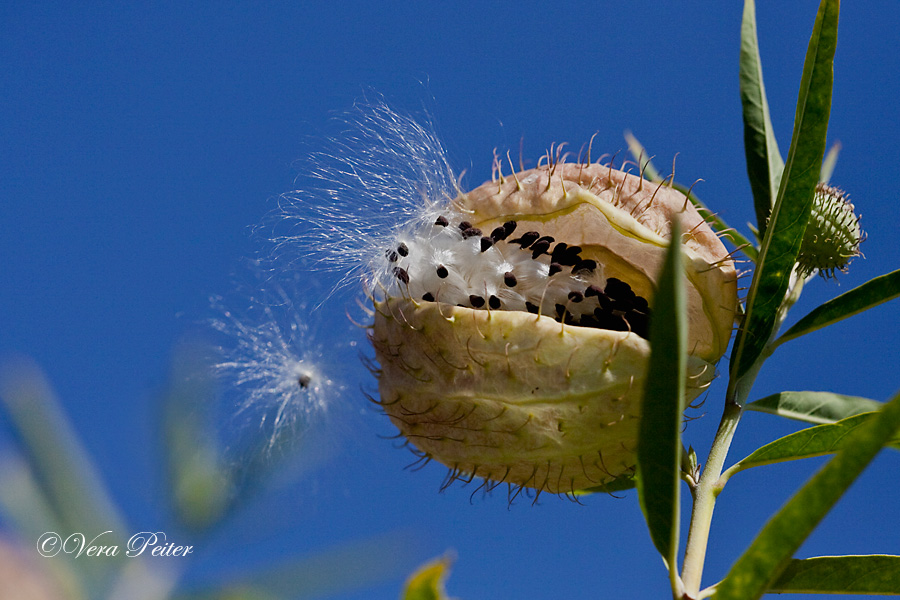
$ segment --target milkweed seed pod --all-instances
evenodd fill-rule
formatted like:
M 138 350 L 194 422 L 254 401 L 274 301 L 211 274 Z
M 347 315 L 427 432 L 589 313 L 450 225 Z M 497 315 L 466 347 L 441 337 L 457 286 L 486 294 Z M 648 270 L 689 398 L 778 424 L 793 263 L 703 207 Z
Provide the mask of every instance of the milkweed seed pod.
M 804 235 L 798 257 L 798 273 L 805 278 L 817 271 L 826 279 L 834 276 L 835 269 L 845 273 L 852 258 L 860 255 L 859 246 L 864 238 L 854 207 L 844 191 L 820 182 L 816 188 L 810 220 Z
M 381 406 L 423 458 L 436 459 L 451 469 L 448 481 L 481 478 L 489 485 L 500 482 L 558 494 L 598 486 L 633 475 L 641 400 L 650 348 L 647 337 L 656 278 L 663 262 L 673 219 L 681 220 L 689 330 L 688 401 L 696 398 L 714 377 L 714 365 L 728 345 L 736 307 L 736 274 L 726 249 L 682 193 L 607 166 L 548 162 L 536 168 L 498 179 L 461 194 L 394 241 L 379 264 L 372 288 L 375 313 L 371 337 L 377 358 Z

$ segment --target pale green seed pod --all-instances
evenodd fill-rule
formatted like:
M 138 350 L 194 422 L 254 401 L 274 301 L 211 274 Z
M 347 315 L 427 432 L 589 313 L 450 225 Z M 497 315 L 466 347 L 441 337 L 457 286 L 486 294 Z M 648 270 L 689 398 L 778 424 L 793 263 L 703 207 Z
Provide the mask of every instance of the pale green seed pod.
M 448 481 L 480 478 L 559 494 L 596 486 L 633 474 L 642 396 L 650 348 L 645 329 L 673 218 L 681 221 L 689 331 L 687 401 L 697 397 L 714 377 L 714 365 L 728 345 L 737 304 L 735 271 L 726 249 L 682 193 L 605 166 L 555 163 L 489 182 L 455 199 L 430 223 L 400 240 L 387 253 L 389 279 L 383 279 L 374 293 L 375 316 L 371 336 L 378 364 L 381 405 L 404 436 L 426 457 L 435 459 L 452 469 Z
M 817 271 L 826 279 L 832 277 L 836 269 L 845 273 L 850 261 L 860 254 L 859 246 L 864 238 L 854 207 L 843 190 L 820 182 L 816 188 L 810 220 L 805 233 L 798 258 L 797 272 L 803 277 L 808 277 Z

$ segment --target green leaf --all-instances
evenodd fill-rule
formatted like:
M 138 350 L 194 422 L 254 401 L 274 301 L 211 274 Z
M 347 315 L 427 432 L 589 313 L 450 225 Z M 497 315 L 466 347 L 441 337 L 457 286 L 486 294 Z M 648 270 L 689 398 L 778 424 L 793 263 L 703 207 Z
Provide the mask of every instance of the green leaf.
M 879 594 L 892 595 L 900 594 L 900 556 L 884 555 L 854 555 L 852 556 L 830 556 L 791 560 L 786 568 L 774 583 L 770 586 L 769 591 L 779 593 Z
M 689 188 L 672 181 L 672 187 L 686 195 L 700 215 L 713 229 L 739 249 L 749 258 L 754 261 L 758 258 L 758 251 L 755 245 L 735 229 L 730 227 L 727 223 L 716 214 L 709 210 L 701 200 Z M 644 177 L 650 181 L 660 183 L 664 180 L 653 164 L 645 149 L 631 132 L 625 132 L 625 137 L 632 155 L 639 163 L 639 168 Z
M 784 165 L 773 131 L 763 79 L 757 32 L 755 4 L 753 0 L 745 0 L 741 31 L 741 40 L 739 78 L 744 127 L 744 141 L 747 166 L 759 231 L 763 233 L 777 194 Z
M 836 44 L 839 0 L 822 0 L 817 16 L 804 65 L 791 145 L 778 194 L 761 246 L 760 254 L 748 294 L 746 312 L 736 338 L 730 366 L 732 379 L 736 381 L 753 368 L 776 329 L 809 218 L 824 152 L 831 101 L 833 74 L 833 59 Z
M 717 587 L 716 600 L 748 600 L 758 598 L 771 587 L 788 565 L 791 557 L 848 488 L 887 442 L 895 437 L 900 426 L 900 393 L 873 418 L 869 419 L 865 425 L 857 428 L 848 435 L 840 452 L 806 483 L 766 525 L 750 546 L 734 565 L 728 575 Z
M 840 142 L 835 142 L 829 149 L 826 155 L 821 168 L 819 177 L 820 182 L 828 184 L 831 178 L 842 146 L 841 146 Z
M 658 289 L 653 302 L 653 317 L 650 328 L 650 340 L 651 350 L 639 429 L 637 475 L 636 479 L 639 501 L 647 521 L 653 543 L 666 560 L 671 571 L 675 569 L 678 544 L 679 517 L 680 467 L 682 448 L 680 437 L 682 424 L 683 394 L 686 381 L 686 338 L 687 328 L 680 245 L 681 231 L 679 222 L 674 220 L 671 235 L 671 243 L 660 275 Z
M 402 600 L 448 600 L 444 586 L 444 581 L 449 574 L 449 570 L 453 560 L 446 556 L 425 564 L 407 579 Z
M 861 397 L 849 396 L 825 392 L 815 392 L 807 391 L 793 392 L 789 391 L 771 395 L 751 403 L 745 407 L 749 410 L 774 414 L 796 420 L 812 423 L 832 423 L 854 415 L 880 410 L 884 406 L 881 402 Z
M 819 306 L 801 319 L 778 339 L 775 343 L 777 345 L 850 317 L 888 301 L 900 297 L 900 269 L 875 278 Z
M 849 434 L 865 424 L 875 413 L 864 413 L 843 419 L 835 423 L 817 425 L 785 436 L 761 447 L 728 469 L 727 476 L 748 468 L 781 462 L 832 454 L 843 448 Z M 895 446 L 899 443 L 895 438 L 890 444 Z
M 53 524 L 59 526 L 59 534 L 64 538 L 79 531 L 89 536 L 103 535 L 101 544 L 124 545 L 125 540 L 120 537 L 126 530 L 122 518 L 108 493 L 99 473 L 65 416 L 49 382 L 41 369 L 31 359 L 19 358 L 0 365 L 0 407 L 9 415 L 10 423 L 20 439 L 23 453 L 27 458 L 30 469 L 52 514 Z M 87 595 L 93 597 L 106 585 L 123 559 L 122 554 L 106 560 L 81 563 Z

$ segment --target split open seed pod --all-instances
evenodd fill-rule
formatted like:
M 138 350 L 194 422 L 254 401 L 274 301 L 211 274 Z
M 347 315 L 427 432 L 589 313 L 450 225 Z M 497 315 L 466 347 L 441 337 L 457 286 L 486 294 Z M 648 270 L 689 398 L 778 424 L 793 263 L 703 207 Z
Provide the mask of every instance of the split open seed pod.
M 500 482 L 560 494 L 607 484 L 633 475 L 642 396 L 650 349 L 647 333 L 656 280 L 665 256 L 672 220 L 679 219 L 684 232 L 682 246 L 689 329 L 688 401 L 697 397 L 714 377 L 714 365 L 728 345 L 737 303 L 735 269 L 724 246 L 682 193 L 606 166 L 554 163 L 489 182 L 450 201 L 444 209 L 398 237 L 384 253 L 372 291 L 375 313 L 371 337 L 378 365 L 380 403 L 393 422 L 423 457 L 435 459 L 452 469 L 448 481 L 481 478 L 489 485 Z

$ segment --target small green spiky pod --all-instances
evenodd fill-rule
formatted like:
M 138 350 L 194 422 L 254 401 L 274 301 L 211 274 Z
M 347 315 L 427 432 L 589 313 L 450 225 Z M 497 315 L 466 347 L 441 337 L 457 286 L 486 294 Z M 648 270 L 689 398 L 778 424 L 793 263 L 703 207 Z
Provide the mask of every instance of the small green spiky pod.
M 854 212 L 854 206 L 849 200 L 846 193 L 838 188 L 821 183 L 816 186 L 814 202 L 810 219 L 801 245 L 797 268 L 798 274 L 805 278 L 817 271 L 825 279 L 833 277 L 835 269 L 846 273 L 849 262 L 854 257 L 860 255 L 859 246 L 864 237 L 859 224 L 859 218 Z
M 378 364 L 380 405 L 423 459 L 434 459 L 451 468 L 447 481 L 483 479 L 488 490 L 500 483 L 563 494 L 608 483 L 633 474 L 643 391 L 650 352 L 648 329 L 656 280 L 667 251 L 672 220 L 680 219 L 689 335 L 686 401 L 696 398 L 716 375 L 714 365 L 727 348 L 737 304 L 735 269 L 726 248 L 682 193 L 604 165 L 549 162 L 539 167 L 496 179 L 454 199 L 414 230 L 400 235 L 384 253 L 373 283 L 374 324 L 370 334 Z

